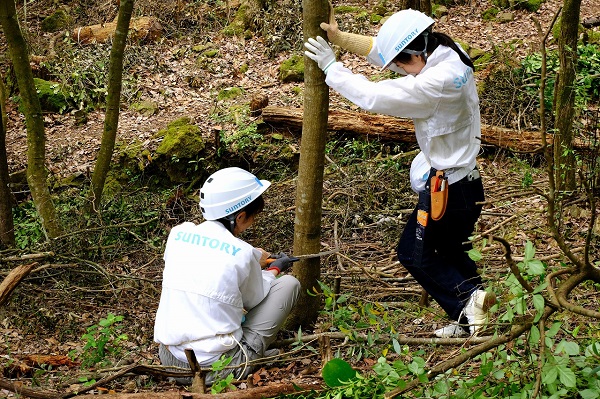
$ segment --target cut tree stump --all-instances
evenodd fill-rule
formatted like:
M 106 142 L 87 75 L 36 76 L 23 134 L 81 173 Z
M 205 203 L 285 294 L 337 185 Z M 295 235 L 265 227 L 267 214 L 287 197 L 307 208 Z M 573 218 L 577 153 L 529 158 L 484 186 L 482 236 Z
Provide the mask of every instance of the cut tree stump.
M 397 141 L 409 143 L 416 143 L 413 122 L 409 119 L 398 118 L 390 116 L 359 112 L 330 110 L 328 121 L 328 130 L 369 136 L 384 140 Z M 519 131 L 482 125 L 482 143 L 491 145 L 517 152 L 541 152 L 542 148 L 541 136 L 540 132 L 530 131 Z M 292 130 L 302 130 L 303 110 L 299 108 L 291 108 L 268 106 L 262 109 L 262 118 L 264 122 L 276 128 L 288 128 Z M 548 140 L 551 144 L 552 136 L 548 134 Z
M 117 21 L 77 28 L 73 30 L 71 35 L 73 40 L 81 44 L 102 43 L 108 42 L 114 37 Z M 157 18 L 153 17 L 140 17 L 131 19 L 128 36 L 130 40 L 138 42 L 155 42 L 162 34 L 162 27 Z

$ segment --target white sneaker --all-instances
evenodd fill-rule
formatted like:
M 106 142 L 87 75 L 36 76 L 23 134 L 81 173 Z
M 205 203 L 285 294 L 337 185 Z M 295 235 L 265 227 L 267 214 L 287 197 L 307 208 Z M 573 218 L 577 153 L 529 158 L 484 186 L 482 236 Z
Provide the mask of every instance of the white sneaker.
M 477 290 L 472 293 L 464 308 L 463 312 L 467 319 L 469 324 L 469 328 L 471 335 L 478 334 L 488 321 L 488 311 L 496 302 L 496 297 L 494 293 L 481 290 Z
M 435 330 L 434 333 L 437 337 L 442 338 L 457 338 L 466 337 L 470 334 L 461 326 L 457 324 L 450 324 L 442 328 Z

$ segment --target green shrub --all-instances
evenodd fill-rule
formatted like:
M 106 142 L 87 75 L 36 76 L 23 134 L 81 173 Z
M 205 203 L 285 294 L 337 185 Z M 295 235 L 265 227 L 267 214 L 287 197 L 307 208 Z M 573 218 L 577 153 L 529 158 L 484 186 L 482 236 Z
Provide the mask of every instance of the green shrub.
M 88 327 L 85 334 L 81 337 L 85 342 L 82 352 L 79 356 L 82 360 L 82 367 L 92 367 L 99 363 L 103 365 L 108 364 L 108 359 L 105 358 L 109 355 L 117 357 L 122 353 L 121 341 L 127 341 L 128 335 L 118 333 L 124 327 L 119 323 L 123 320 L 123 316 L 119 316 L 109 313 L 106 319 L 101 319 L 98 323 Z M 72 357 L 76 353 L 71 353 Z

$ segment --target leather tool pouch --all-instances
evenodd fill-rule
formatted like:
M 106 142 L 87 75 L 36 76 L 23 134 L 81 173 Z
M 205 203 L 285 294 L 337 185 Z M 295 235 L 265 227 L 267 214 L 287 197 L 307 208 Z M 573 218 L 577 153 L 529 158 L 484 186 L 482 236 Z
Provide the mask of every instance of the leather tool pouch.
M 448 199 L 448 192 L 449 186 L 443 170 L 436 171 L 436 176 L 431 177 L 430 185 L 431 195 L 431 206 L 430 215 L 432 220 L 436 221 L 441 219 L 445 213 Z

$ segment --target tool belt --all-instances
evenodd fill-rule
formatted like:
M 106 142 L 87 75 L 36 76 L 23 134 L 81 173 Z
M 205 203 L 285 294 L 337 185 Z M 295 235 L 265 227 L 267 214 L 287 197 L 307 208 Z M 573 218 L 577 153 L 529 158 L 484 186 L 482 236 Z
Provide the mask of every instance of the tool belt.
M 448 180 L 443 170 L 436 170 L 435 175 L 431 177 L 430 184 L 431 207 L 430 212 L 431 220 L 437 221 L 441 219 L 445 213 L 448 199 L 448 193 L 449 187 Z

